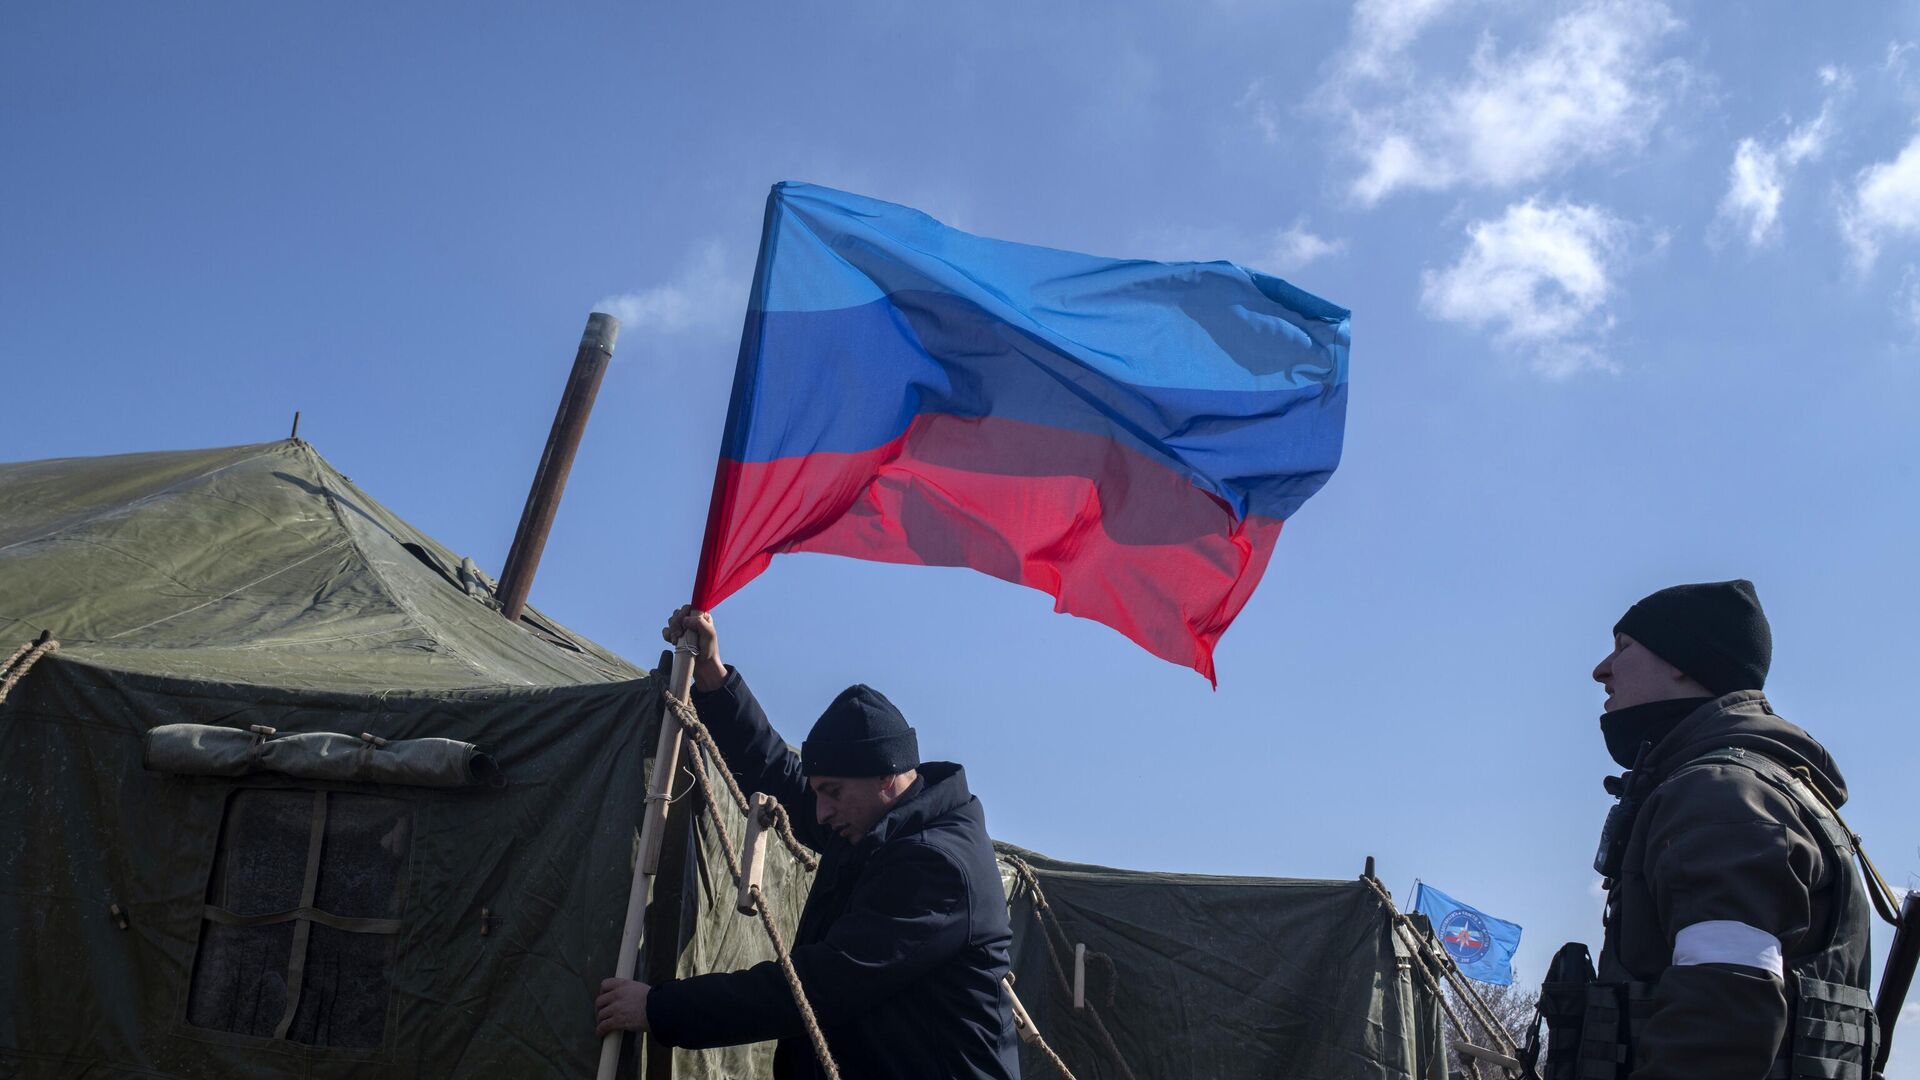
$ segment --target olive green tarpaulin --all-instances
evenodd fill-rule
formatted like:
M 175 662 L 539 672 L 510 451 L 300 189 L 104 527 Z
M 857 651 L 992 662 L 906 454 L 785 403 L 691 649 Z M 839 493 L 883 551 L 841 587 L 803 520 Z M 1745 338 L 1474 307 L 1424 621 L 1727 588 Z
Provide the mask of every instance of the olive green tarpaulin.
M 658 678 L 530 610 L 518 625 L 502 619 L 487 576 L 359 491 L 304 442 L 0 465 L 0 657 L 47 630 L 61 643 L 0 703 L 0 1075 L 36 1077 L 299 1078 L 588 1077 L 597 1058 L 590 1001 L 613 968 L 659 711 Z M 1427 1077 L 1411 1060 L 1438 1061 L 1431 1003 L 1397 966 L 1387 922 L 1356 885 L 1138 874 L 1057 863 L 1029 855 L 1067 932 L 1096 951 L 1095 993 L 1134 1076 Z M 444 739 L 471 744 L 495 762 L 505 785 L 440 786 L 299 778 L 265 768 L 217 777 L 143 769 L 143 737 L 154 727 L 272 728 L 328 753 L 365 733 L 390 741 Z M 771 956 L 757 920 L 737 915 L 718 840 L 687 794 L 672 819 L 688 839 L 661 868 L 639 970 L 684 974 L 743 967 Z M 1047 979 L 1045 944 L 1015 888 L 1016 967 L 1028 1007 L 1083 1079 L 1123 1076 Z M 703 1078 L 766 1076 L 769 1045 L 670 1055 L 672 1075 Z M 778 849 L 768 855 L 770 893 L 789 934 L 809 881 Z M 628 1053 L 622 1073 L 664 1078 L 669 1062 Z M 737 842 L 743 822 L 729 807 L 723 815 Z M 1029 1051 L 1027 1075 L 1050 1075 Z
M 485 576 L 358 490 L 304 443 L 290 441 L 249 447 L 0 465 L 0 655 L 48 630 L 60 641 L 0 707 L 0 1076 L 294 1077 L 589 1076 L 597 1058 L 590 1001 L 614 964 L 659 706 L 649 674 L 531 611 L 519 626 L 502 619 Z M 271 771 L 226 778 L 149 772 L 141 766 L 143 734 L 163 724 L 473 742 L 496 761 L 506 785 L 455 788 L 298 780 Z M 751 952 L 702 925 L 684 962 Z M 276 1038 L 293 980 L 301 987 L 294 1021 Z M 681 1058 L 748 1065 L 748 1049 Z M 307 943 L 296 972 L 293 941 L 304 924 Z
M 1141 872 L 1061 862 L 1001 843 L 1002 878 L 1013 904 L 1016 989 L 1036 1025 L 1081 1080 L 1254 1080 L 1446 1080 L 1438 1001 L 1413 976 L 1382 904 L 1366 883 Z M 1075 944 L 1086 946 L 1084 1008 L 1076 1010 L 1071 992 Z M 1037 920 L 1033 891 L 1012 870 L 1018 860 L 1033 868 L 1049 912 Z M 1024 1075 L 1040 1079 L 1058 1076 L 1030 1047 L 1023 1052 Z
M 48 629 L 61 641 L 60 656 L 103 668 L 212 682 L 367 693 L 565 686 L 635 679 L 642 671 L 534 614 L 517 626 L 499 617 L 489 582 L 461 558 L 414 529 L 351 484 L 302 441 L 291 441 L 233 448 L 0 464 L 0 642 L 27 638 Z

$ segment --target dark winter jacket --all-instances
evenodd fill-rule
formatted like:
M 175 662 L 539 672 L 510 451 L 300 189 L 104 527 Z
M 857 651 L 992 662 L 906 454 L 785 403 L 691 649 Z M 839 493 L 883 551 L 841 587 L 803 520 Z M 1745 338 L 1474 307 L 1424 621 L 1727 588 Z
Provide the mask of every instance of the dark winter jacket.
M 1760 691 L 1740 691 L 1702 705 L 1648 752 L 1633 776 L 1628 795 L 1641 799 L 1609 899 L 1599 979 L 1653 984 L 1651 1008 L 1633 1038 L 1634 1080 L 1712 1077 L 1736 1080 L 1766 1078 L 1789 1035 L 1789 1016 L 1799 984 L 1794 971 L 1834 941 L 1839 945 L 1818 958 L 1819 979 L 1866 990 L 1868 914 L 1860 886 L 1843 854 L 1833 852 L 1794 799 L 1747 766 L 1729 763 L 1688 765 L 1714 750 L 1739 747 L 1803 775 L 1836 807 L 1848 797 L 1839 770 L 1824 748 L 1803 730 L 1774 714 Z
M 692 698 L 744 790 L 772 794 L 786 807 L 798 837 L 821 853 L 821 864 L 794 937 L 792 958 L 845 1080 L 916 1080 L 953 1077 L 1000 1080 L 1019 1076 L 1015 1031 L 1001 980 L 1008 973 L 1011 933 L 1004 893 L 980 802 L 969 793 L 961 766 L 936 762 L 921 764 L 919 791 L 896 803 L 857 846 L 816 823 L 815 801 L 797 755 L 777 735 L 738 673 L 730 670 L 724 687 Z M 659 985 L 650 994 L 647 1010 L 650 1029 L 670 1046 L 702 1048 L 778 1039 L 773 1075 L 783 1079 L 821 1076 L 788 986 L 774 961 L 742 971 L 700 975 Z

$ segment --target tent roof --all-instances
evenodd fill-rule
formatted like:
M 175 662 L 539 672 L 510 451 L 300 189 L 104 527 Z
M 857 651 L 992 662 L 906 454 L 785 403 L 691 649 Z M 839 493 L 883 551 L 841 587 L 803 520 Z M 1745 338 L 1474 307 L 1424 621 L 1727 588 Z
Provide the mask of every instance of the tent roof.
M 634 679 L 646 673 L 529 609 L 518 626 L 502 619 L 484 574 L 362 492 L 302 440 L 248 446 L 0 464 L 0 646 L 10 648 L 46 629 L 61 641 L 61 657 L 113 669 L 219 682 L 348 691 L 467 689 L 503 686 L 552 686 Z

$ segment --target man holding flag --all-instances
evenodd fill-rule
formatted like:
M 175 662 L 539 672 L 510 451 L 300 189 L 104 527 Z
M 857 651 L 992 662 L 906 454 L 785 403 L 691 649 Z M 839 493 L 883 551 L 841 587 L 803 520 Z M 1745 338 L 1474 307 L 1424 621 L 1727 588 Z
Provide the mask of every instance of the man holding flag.
M 969 793 L 963 768 L 950 762 L 920 762 L 915 730 L 883 695 L 863 685 L 850 687 L 829 705 L 796 755 L 776 733 L 738 671 L 722 663 L 712 617 L 688 605 L 674 613 L 663 633 L 670 642 L 690 631 L 698 638 L 692 701 L 745 790 L 772 794 L 786 807 L 797 837 L 821 853 L 820 866 L 799 922 L 791 957 L 838 1065 L 847 1080 L 918 1077 L 1006 1080 L 1020 1076 L 1016 1037 L 1002 979 L 1009 970 L 1010 927 L 1006 901 L 980 801 Z M 616 1029 L 649 1030 L 666 1045 L 696 1049 L 778 1039 L 773 1076 L 784 1079 L 821 1076 L 793 997 L 775 961 L 741 971 L 703 974 L 661 985 L 607 978 L 597 1003 L 600 1036 Z
M 699 637 L 693 701 L 743 785 L 778 797 L 824 858 L 800 925 L 793 961 L 848 1077 L 1017 1076 L 1013 1026 L 1000 984 L 1011 936 L 985 819 L 958 765 L 919 762 L 912 729 L 879 693 L 853 686 L 827 709 L 797 756 L 785 748 L 738 675 L 720 663 L 709 610 L 763 572 L 777 553 L 813 552 L 895 563 L 967 567 L 1052 594 L 1057 610 L 1101 621 L 1158 656 L 1214 678 L 1213 648 L 1259 584 L 1282 525 L 1332 475 L 1341 454 L 1347 386 L 1348 312 L 1284 281 L 1228 263 L 1165 263 L 1105 258 L 971 236 L 908 208 L 812 185 L 780 183 L 771 191 L 693 595 L 666 629 Z M 608 979 L 599 1002 L 601 1031 L 648 1027 L 671 1045 L 698 1047 L 781 1038 L 776 1076 L 813 1076 L 795 1007 L 771 964 L 660 985 Z

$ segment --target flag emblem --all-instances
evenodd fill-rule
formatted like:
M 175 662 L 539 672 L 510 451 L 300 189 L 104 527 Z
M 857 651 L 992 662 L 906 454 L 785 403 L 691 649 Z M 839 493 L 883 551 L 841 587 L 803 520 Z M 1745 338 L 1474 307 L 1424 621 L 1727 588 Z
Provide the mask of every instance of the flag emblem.
M 1486 921 L 1474 911 L 1458 909 L 1448 914 L 1436 929 L 1439 940 L 1459 965 L 1470 965 L 1483 958 L 1491 946 L 1491 936 Z

